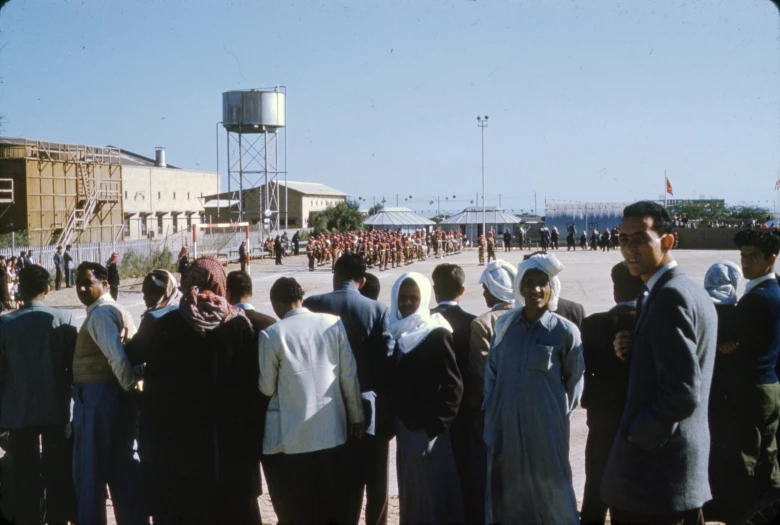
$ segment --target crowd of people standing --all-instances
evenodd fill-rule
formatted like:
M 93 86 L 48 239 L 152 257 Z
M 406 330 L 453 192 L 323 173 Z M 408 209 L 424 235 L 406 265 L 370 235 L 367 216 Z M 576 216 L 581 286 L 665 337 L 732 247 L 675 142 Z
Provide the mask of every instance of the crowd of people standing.
M 226 275 L 221 263 L 207 256 L 190 261 L 181 283 L 167 270 L 154 270 L 143 281 L 146 310 L 138 329 L 128 311 L 113 299 L 108 267 L 83 261 L 76 271 L 76 294 L 87 309 L 84 324 L 76 330 L 72 313 L 45 306 L 50 274 L 33 263 L 17 273 L 22 309 L 0 317 L 0 428 L 7 429 L 13 476 L 0 489 L 14 493 L 10 522 L 40 523 L 42 499 L 49 523 L 106 523 L 106 486 L 120 523 L 260 523 L 261 465 L 279 523 L 357 523 L 366 497 L 366 523 L 386 524 L 389 441 L 395 436 L 401 523 L 605 523 L 607 511 L 613 524 L 703 524 L 705 519 L 739 523 L 780 491 L 777 438 L 780 404 L 777 369 L 780 352 L 780 288 L 774 270 L 780 235 L 770 230 L 743 230 L 734 237 L 743 264 L 717 263 L 708 272 L 703 286 L 690 280 L 673 258 L 672 220 L 663 205 L 641 201 L 625 208 L 618 242 L 624 260 L 611 269 L 615 308 L 586 317 L 582 306 L 566 299 L 559 275 L 566 269 L 553 253 L 528 253 L 518 267 L 491 259 L 479 278 L 487 311 L 478 316 L 464 311 L 459 302 L 466 290 L 465 273 L 457 264 L 440 263 L 429 277 L 409 271 L 394 280 L 389 308 L 376 300 L 378 280 L 370 284 L 365 251 L 346 249 L 333 263 L 333 292 L 309 297 L 293 277 L 278 277 L 269 293 L 276 319 L 253 310 L 251 277 L 241 270 Z M 569 418 L 581 400 L 588 417 L 585 500 L 578 511 L 569 459 Z M 739 280 L 748 279 L 745 296 L 738 300 Z M 382 237 L 358 237 L 366 245 Z

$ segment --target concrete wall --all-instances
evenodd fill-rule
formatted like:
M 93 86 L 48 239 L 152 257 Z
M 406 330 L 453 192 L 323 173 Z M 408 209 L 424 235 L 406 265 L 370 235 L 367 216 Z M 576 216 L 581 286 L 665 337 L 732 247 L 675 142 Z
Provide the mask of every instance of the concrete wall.
M 682 228 L 677 230 L 679 239 L 679 249 L 706 249 L 729 250 L 736 250 L 737 248 L 733 241 L 734 237 L 739 230 L 735 228 Z
M 188 224 L 196 224 L 201 222 L 201 215 L 204 210 L 201 197 L 214 194 L 219 192 L 219 179 L 217 173 L 152 167 L 135 167 L 125 166 L 123 170 L 123 198 L 126 239 L 139 239 L 151 235 L 155 237 L 163 236 L 187 229 Z

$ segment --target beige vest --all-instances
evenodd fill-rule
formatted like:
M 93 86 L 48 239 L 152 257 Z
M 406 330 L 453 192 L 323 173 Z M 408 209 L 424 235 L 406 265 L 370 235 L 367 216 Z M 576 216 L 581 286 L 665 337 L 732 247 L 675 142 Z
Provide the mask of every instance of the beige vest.
M 115 381 L 116 379 L 106 356 L 92 338 L 87 327 L 88 317 L 79 331 L 76 342 L 73 365 L 74 383 L 105 383 Z M 121 333 L 123 344 L 134 335 L 135 329 L 131 314 L 118 303 L 114 302 L 97 307 L 101 308 L 114 308 L 119 311 L 122 317 Z

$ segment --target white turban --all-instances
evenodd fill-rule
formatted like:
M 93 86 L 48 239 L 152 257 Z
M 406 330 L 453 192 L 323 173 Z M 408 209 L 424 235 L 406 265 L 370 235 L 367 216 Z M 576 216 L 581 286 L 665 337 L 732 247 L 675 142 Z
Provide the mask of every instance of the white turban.
M 442 327 L 452 332 L 451 326 L 442 315 L 437 313 L 432 315 L 429 308 L 429 304 L 432 294 L 432 288 L 429 279 L 417 272 L 408 272 L 399 277 L 392 287 L 391 298 L 389 329 L 393 339 L 397 341 L 400 349 L 404 354 L 410 351 L 420 344 L 428 335 L 432 331 L 437 328 Z M 416 283 L 420 291 L 421 300 L 417 311 L 405 318 L 401 315 L 398 306 L 398 296 L 402 283 L 407 279 L 411 279 Z
M 704 286 L 714 303 L 720 305 L 733 305 L 737 303 L 737 290 L 743 275 L 739 266 L 731 261 L 721 261 L 711 266 L 705 275 L 704 282 Z
M 490 293 L 496 298 L 504 302 L 513 303 L 515 299 L 513 284 L 517 271 L 514 266 L 503 260 L 494 260 L 488 264 L 481 276 L 479 282 L 487 287 Z
M 491 346 L 495 347 L 499 345 L 516 315 L 519 315 L 524 305 L 524 299 L 521 293 L 521 285 L 525 273 L 530 270 L 538 270 L 543 272 L 549 277 L 551 294 L 547 310 L 556 311 L 561 288 L 560 280 L 557 276 L 564 268 L 561 262 L 552 254 L 537 254 L 519 264 L 517 274 L 514 279 L 513 286 L 515 301 L 513 309 L 501 316 L 496 323 L 494 330 L 494 340 Z

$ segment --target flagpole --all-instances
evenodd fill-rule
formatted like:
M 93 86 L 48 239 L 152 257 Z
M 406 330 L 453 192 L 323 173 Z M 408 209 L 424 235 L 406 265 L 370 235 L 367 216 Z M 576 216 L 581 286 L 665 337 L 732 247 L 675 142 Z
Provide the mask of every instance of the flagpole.
M 663 192 L 664 198 L 664 207 L 667 208 L 667 203 L 668 183 L 667 172 L 665 169 L 664 176 L 665 176 Z

